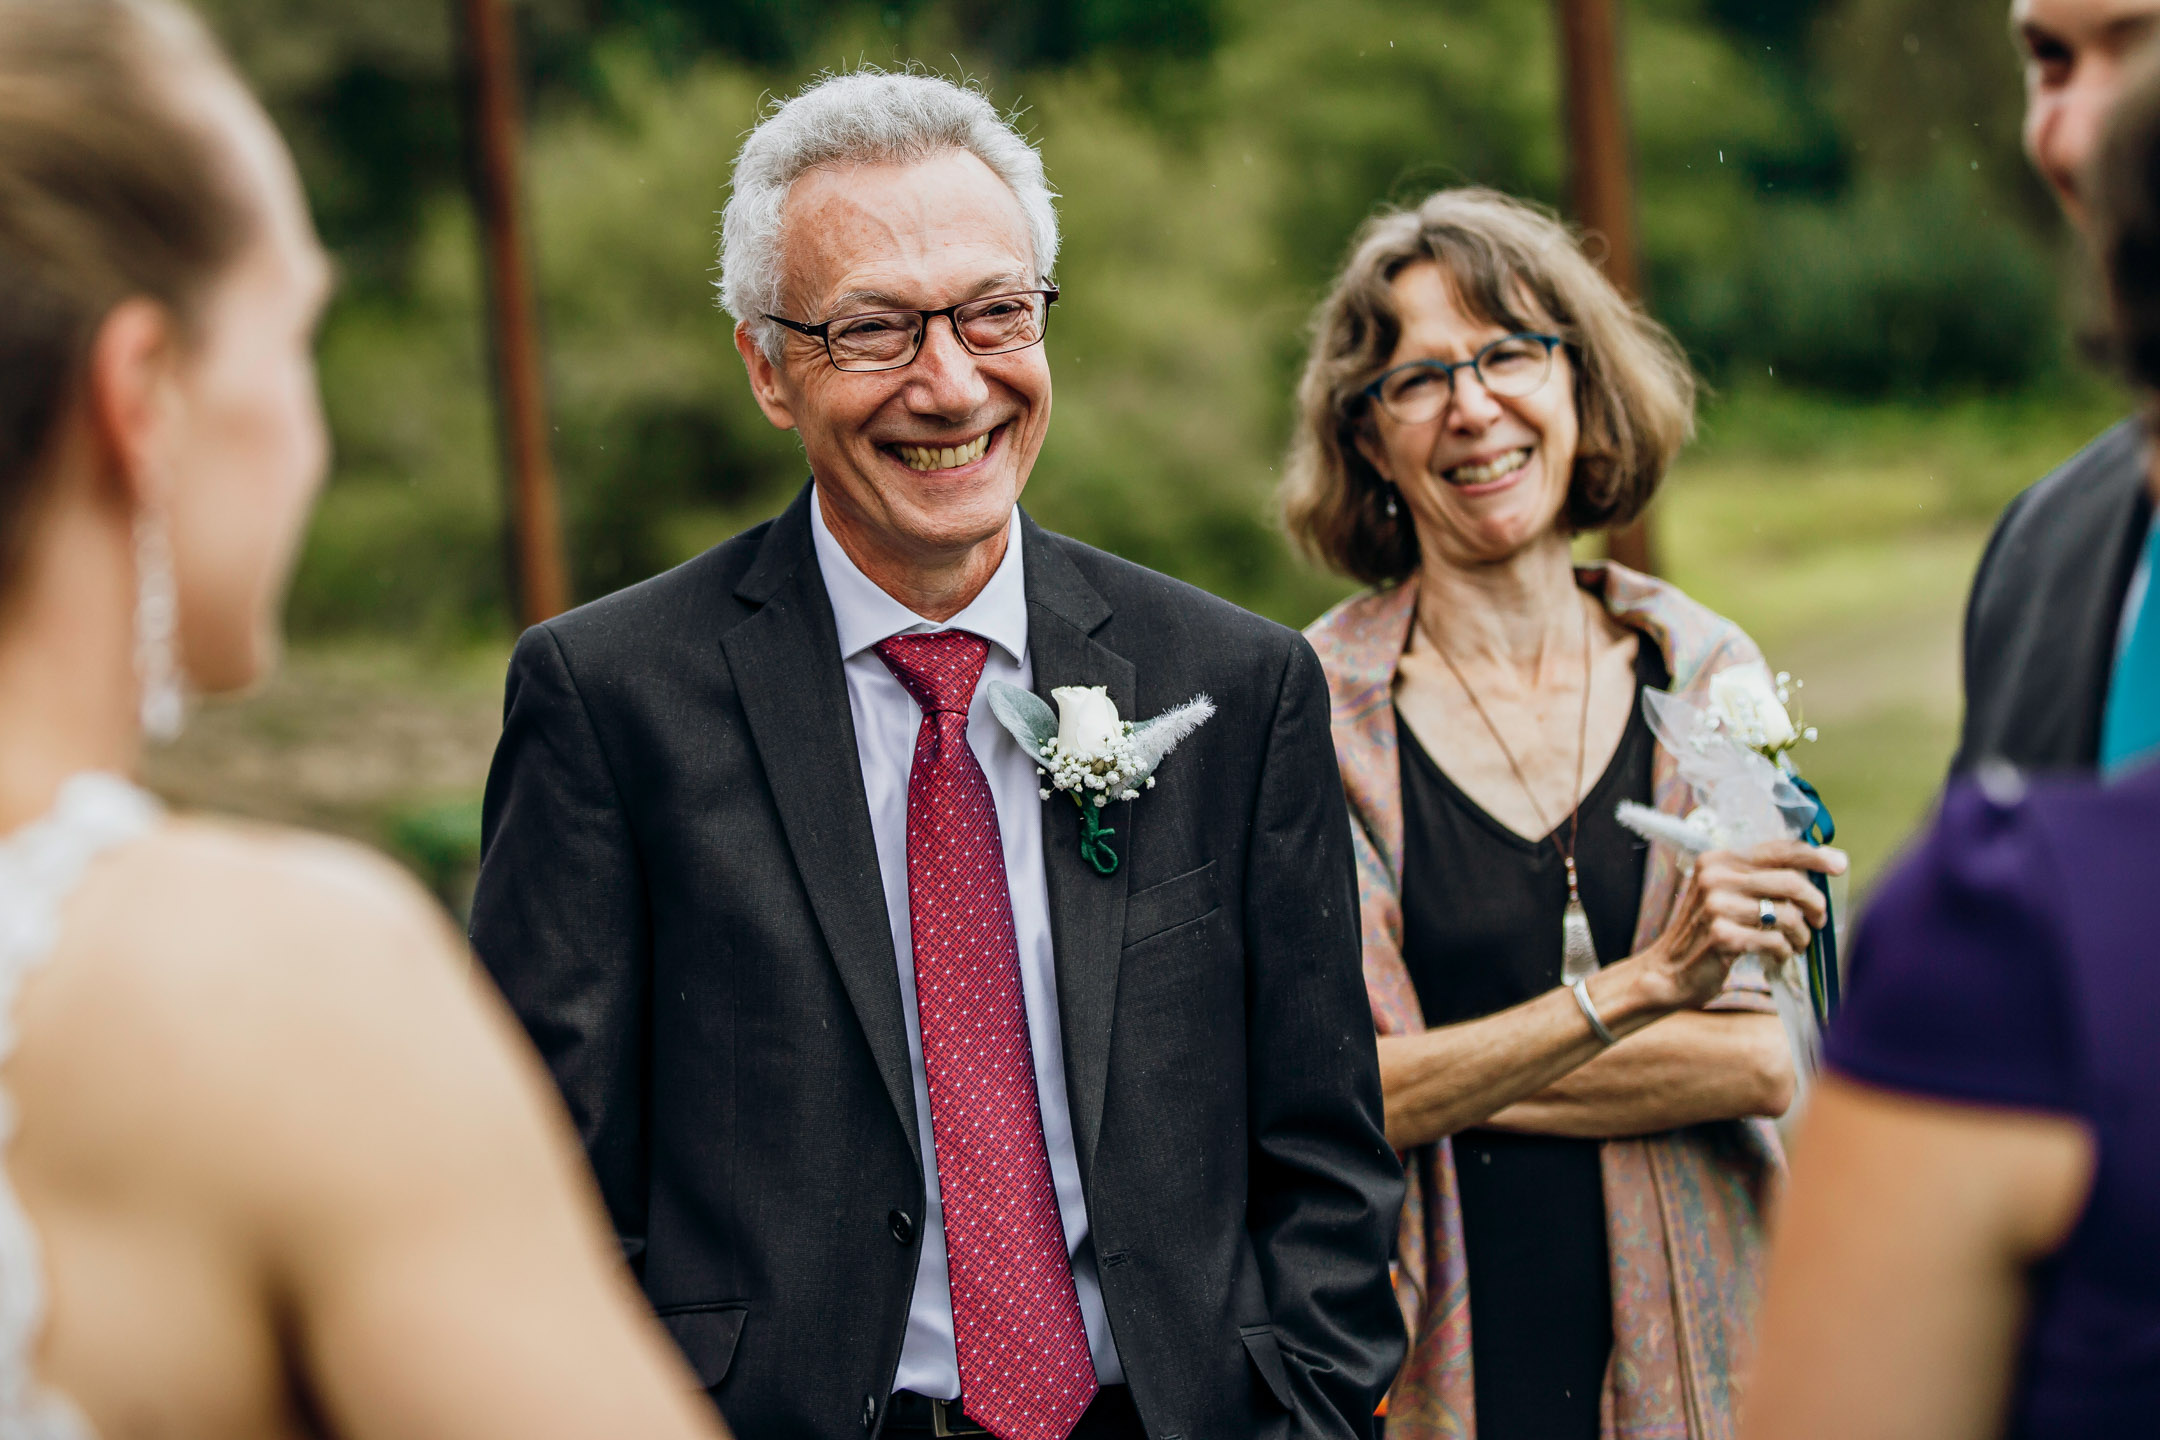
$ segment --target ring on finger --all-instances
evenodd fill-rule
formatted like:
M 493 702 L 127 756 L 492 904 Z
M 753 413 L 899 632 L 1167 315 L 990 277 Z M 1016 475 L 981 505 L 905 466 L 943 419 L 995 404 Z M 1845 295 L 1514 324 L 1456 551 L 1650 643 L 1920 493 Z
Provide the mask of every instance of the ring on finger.
M 1758 922 L 1760 927 L 1766 930 L 1776 928 L 1779 922 L 1774 902 L 1766 896 L 1759 900 Z

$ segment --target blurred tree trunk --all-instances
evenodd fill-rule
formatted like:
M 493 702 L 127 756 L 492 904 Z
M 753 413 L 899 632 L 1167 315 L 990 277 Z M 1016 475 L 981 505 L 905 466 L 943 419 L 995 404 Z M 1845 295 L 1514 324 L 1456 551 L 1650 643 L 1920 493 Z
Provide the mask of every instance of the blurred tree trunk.
M 1640 298 L 1641 285 L 1632 158 L 1632 134 L 1627 111 L 1616 0 L 1555 0 L 1564 75 L 1571 209 L 1586 235 L 1602 242 L 1601 264 L 1605 274 L 1625 295 Z M 1609 554 L 1620 563 L 1649 574 L 1656 567 L 1650 518 L 1648 514 L 1608 537 Z
M 513 33 L 501 0 L 464 0 L 464 39 L 470 75 L 470 119 L 474 194 L 481 224 L 505 486 L 511 586 L 519 622 L 526 627 L 562 613 L 569 605 L 558 486 L 550 447 L 544 369 L 520 187 L 520 125 Z

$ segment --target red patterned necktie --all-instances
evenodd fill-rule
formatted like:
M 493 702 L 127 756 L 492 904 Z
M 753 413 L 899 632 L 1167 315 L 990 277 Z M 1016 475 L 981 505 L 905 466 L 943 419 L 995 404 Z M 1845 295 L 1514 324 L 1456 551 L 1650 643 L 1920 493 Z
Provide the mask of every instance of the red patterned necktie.
M 966 1414 L 1004 1440 L 1066 1440 L 1098 1389 L 1044 1142 L 1000 831 L 988 781 L 968 743 L 968 711 L 987 657 L 988 642 L 963 631 L 889 637 L 874 650 L 923 710 L 908 789 L 908 882 L 918 1010 L 947 1245 L 956 1351 Z

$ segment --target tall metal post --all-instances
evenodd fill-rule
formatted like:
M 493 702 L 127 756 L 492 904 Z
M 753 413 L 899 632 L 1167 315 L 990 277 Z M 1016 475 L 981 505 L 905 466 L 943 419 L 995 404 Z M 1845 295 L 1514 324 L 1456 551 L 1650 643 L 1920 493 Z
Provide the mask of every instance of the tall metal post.
M 1625 96 L 1617 0 L 1554 0 L 1564 75 L 1571 208 L 1580 226 L 1604 242 L 1603 272 L 1630 298 L 1642 293 L 1632 166 L 1632 139 Z M 1648 516 L 1610 536 L 1610 553 L 1621 563 L 1646 572 L 1654 568 L 1655 555 Z
M 519 100 L 514 36 L 501 0 L 463 0 L 463 31 L 468 60 L 473 184 L 482 235 L 505 487 L 511 579 L 518 618 L 526 626 L 567 610 L 569 595 L 557 481 L 552 460 L 545 383 L 536 305 L 521 203 Z

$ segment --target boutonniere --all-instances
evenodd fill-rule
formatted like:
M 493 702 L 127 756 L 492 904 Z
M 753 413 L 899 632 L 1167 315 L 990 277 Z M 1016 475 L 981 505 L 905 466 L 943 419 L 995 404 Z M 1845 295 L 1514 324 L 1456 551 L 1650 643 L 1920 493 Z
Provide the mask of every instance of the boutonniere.
M 1056 712 L 1037 695 L 1014 684 L 992 681 L 987 695 L 993 714 L 1037 764 L 1037 773 L 1046 783 L 1039 793 L 1046 800 L 1056 791 L 1070 795 L 1082 818 L 1081 855 L 1102 875 L 1114 874 L 1120 859 L 1107 842 L 1116 831 L 1103 823 L 1102 812 L 1114 800 L 1132 800 L 1155 785 L 1155 771 L 1176 746 L 1216 713 L 1212 700 L 1204 694 L 1140 724 L 1123 720 L 1103 686 L 1053 688 Z

